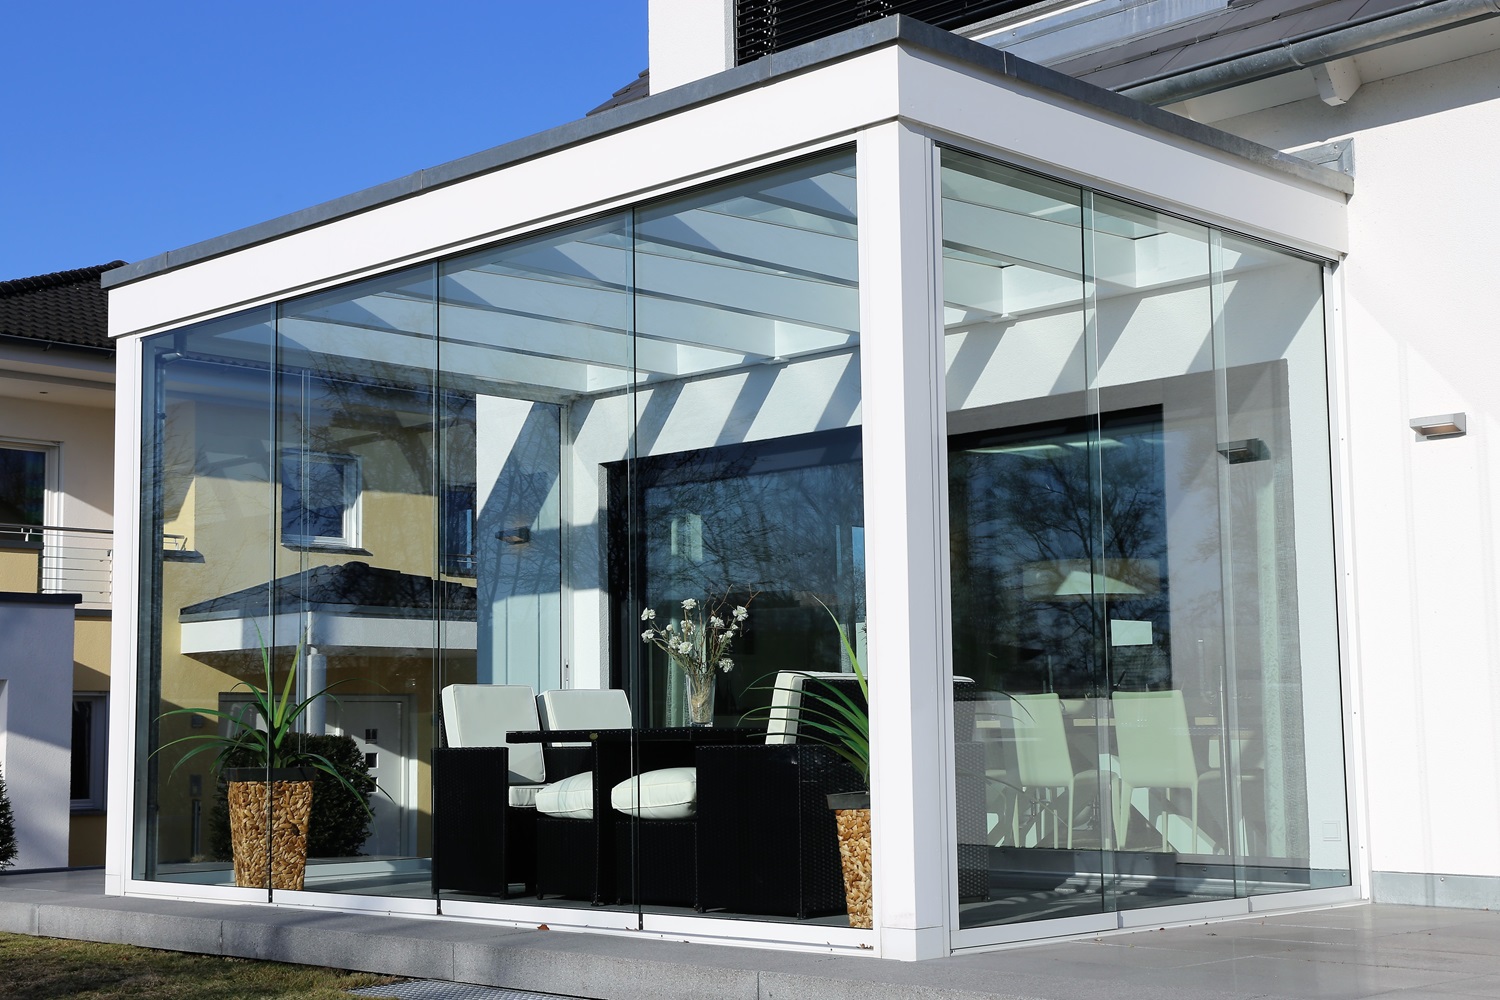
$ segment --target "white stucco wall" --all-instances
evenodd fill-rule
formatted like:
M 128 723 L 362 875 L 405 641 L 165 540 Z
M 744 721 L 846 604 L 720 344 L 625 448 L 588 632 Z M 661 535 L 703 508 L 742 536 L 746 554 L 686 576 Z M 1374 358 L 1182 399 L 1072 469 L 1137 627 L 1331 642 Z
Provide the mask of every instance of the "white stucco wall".
M 14 818 L 19 852 L 13 867 L 17 870 L 64 867 L 68 862 L 74 605 L 28 595 L 0 595 L 0 761 Z
M 59 525 L 68 527 L 110 528 L 113 503 L 113 467 L 114 461 L 113 410 L 109 408 L 54 404 L 0 395 L 0 438 L 58 445 L 61 467 L 56 478 L 62 496 Z
M 1354 137 L 1357 189 L 1350 203 L 1350 252 L 1340 274 L 1344 296 L 1342 344 L 1351 522 L 1347 527 L 1352 649 L 1363 735 L 1356 752 L 1363 763 L 1370 870 L 1377 872 L 1500 877 L 1500 647 L 1500 492 L 1500 328 L 1492 305 L 1500 260 L 1500 208 L 1493 194 L 1494 163 L 1500 154 L 1500 53 L 1489 53 L 1363 86 L 1346 106 L 1330 107 L 1311 99 L 1214 124 L 1283 150 Z M 1466 411 L 1468 436 L 1422 442 L 1407 426 L 1412 417 Z
M 731 0 L 649 0 L 649 28 L 648 43 L 651 93 L 656 93 L 718 73 L 734 65 L 733 38 L 734 4 Z

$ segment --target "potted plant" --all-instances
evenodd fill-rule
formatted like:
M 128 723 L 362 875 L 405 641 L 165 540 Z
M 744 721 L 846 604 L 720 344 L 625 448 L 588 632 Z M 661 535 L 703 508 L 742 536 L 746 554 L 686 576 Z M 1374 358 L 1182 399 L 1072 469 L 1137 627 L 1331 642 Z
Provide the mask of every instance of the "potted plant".
M 834 623 L 858 684 L 860 695 L 858 699 L 819 678 L 805 680 L 799 727 L 809 727 L 818 739 L 851 764 L 858 772 L 864 787 L 863 791 L 830 793 L 826 798 L 835 815 L 849 926 L 861 928 L 873 928 L 872 868 L 869 777 L 870 757 L 870 736 L 868 712 L 868 682 L 850 639 L 837 617 L 824 605 Z
M 798 734 L 827 747 L 851 765 L 858 774 L 864 790 L 828 794 L 826 801 L 835 814 L 846 906 L 851 927 L 872 928 L 873 916 L 869 775 L 870 765 L 870 739 L 867 678 L 847 633 L 828 605 L 822 605 L 833 621 L 858 686 L 859 697 L 822 677 L 807 674 L 803 679 L 796 714 Z M 779 710 L 773 707 L 747 713 L 747 717 L 770 717 Z
M 262 640 L 259 644 L 264 680 L 261 688 L 241 680 L 234 688 L 245 687 L 251 694 L 250 706 L 265 728 L 244 724 L 240 718 L 218 709 L 184 708 L 163 713 L 159 719 L 177 715 L 205 715 L 228 723 L 227 732 L 195 734 L 168 742 L 152 753 L 179 747 L 187 748 L 170 773 L 204 752 L 215 752 L 212 768 L 222 773 L 228 785 L 228 806 L 236 886 L 299 890 L 303 887 L 314 778 L 318 771 L 331 776 L 359 800 L 367 814 L 372 814 L 367 800 L 327 757 L 310 749 L 300 728 L 308 708 L 322 696 L 335 701 L 328 685 L 298 701 L 294 694 L 304 646 L 299 642 L 279 694 L 274 687 L 272 655 Z M 248 760 L 249 766 L 230 766 Z

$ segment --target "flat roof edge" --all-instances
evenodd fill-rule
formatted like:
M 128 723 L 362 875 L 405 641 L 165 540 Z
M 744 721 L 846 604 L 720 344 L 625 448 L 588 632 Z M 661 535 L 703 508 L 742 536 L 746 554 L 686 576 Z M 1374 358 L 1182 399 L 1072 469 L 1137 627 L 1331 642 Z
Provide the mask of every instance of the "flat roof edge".
M 102 288 L 117 287 L 227 254 L 386 205 L 753 88 L 890 45 L 904 44 L 1002 76 L 1164 132 L 1222 151 L 1345 194 L 1352 194 L 1353 182 L 1347 176 L 1082 81 L 964 37 L 897 14 L 660 93 L 254 225 L 115 268 L 100 275 Z

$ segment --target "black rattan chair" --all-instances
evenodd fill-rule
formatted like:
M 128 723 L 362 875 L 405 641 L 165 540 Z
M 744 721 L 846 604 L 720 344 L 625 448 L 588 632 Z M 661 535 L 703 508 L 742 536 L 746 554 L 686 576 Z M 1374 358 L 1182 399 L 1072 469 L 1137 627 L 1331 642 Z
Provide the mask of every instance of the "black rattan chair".
M 860 790 L 863 785 L 856 771 L 827 747 L 813 744 L 752 744 L 697 748 L 699 795 L 697 859 L 699 908 L 804 918 L 845 912 L 844 891 L 834 815 L 825 801 L 828 793 Z

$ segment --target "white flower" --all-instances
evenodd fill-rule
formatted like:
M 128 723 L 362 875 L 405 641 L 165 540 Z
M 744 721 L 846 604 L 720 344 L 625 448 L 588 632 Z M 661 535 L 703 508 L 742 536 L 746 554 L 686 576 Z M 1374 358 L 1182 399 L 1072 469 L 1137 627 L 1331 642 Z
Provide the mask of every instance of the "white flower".
M 645 641 L 650 641 L 654 638 L 655 634 L 654 630 L 648 629 L 642 633 L 641 638 Z
M 722 619 L 715 615 L 710 617 L 710 624 L 715 629 L 723 628 L 725 623 Z
M 690 598 L 684 600 L 682 603 L 682 609 L 689 611 L 694 610 L 697 606 L 697 600 Z
M 666 633 L 670 634 L 675 633 L 676 623 L 669 621 L 664 631 Z
M 726 657 L 718 660 L 718 666 L 721 671 L 727 673 L 732 669 L 733 665 L 732 660 Z
M 651 621 L 655 619 L 656 615 L 654 609 L 647 607 L 641 614 L 641 621 Z
M 723 633 L 723 641 L 727 643 L 730 640 L 736 635 L 736 628 L 730 628 Z
M 733 613 L 733 617 L 736 622 L 741 622 L 748 618 L 748 610 L 743 606 L 735 606 Z
M 678 644 L 677 648 L 678 652 L 685 655 L 693 652 L 695 648 L 691 642 L 683 641 Z

